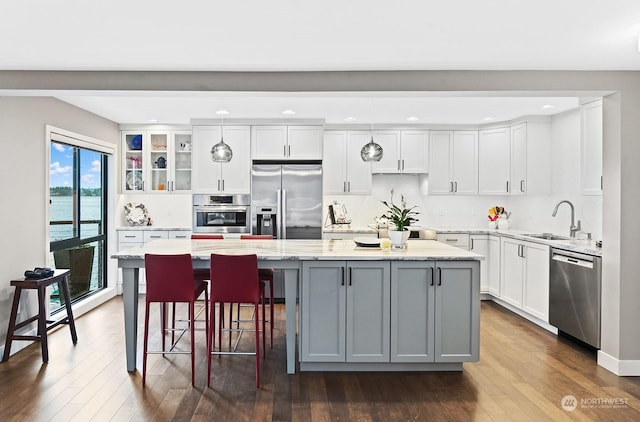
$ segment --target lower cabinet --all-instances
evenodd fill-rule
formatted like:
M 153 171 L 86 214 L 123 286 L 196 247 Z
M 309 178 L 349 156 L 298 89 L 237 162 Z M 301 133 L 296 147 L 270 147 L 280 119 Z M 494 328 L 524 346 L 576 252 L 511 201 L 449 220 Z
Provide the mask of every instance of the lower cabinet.
M 549 246 L 536 243 L 517 240 L 503 237 L 501 247 L 502 254 L 501 261 L 501 299 L 515 307 L 543 321 L 548 323 L 549 293 Z
M 500 236 L 483 234 L 481 235 L 470 235 L 470 245 L 469 250 L 475 252 L 484 256 L 485 258 L 481 263 L 480 288 L 480 293 L 488 293 L 499 298 L 500 294 Z
M 301 362 L 327 362 L 416 363 L 477 361 L 479 357 L 479 261 L 395 261 L 389 262 L 371 261 L 307 261 L 303 263 L 301 297 Z

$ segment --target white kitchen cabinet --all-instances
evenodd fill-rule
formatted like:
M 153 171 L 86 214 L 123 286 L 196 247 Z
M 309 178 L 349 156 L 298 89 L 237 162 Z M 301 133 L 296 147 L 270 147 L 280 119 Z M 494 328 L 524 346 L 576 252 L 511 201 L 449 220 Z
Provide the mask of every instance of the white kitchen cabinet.
M 479 131 L 478 154 L 478 193 L 481 195 L 502 195 L 509 194 L 510 190 L 510 128 L 497 128 Z
M 510 178 L 509 195 L 523 195 L 526 193 L 527 185 L 527 123 L 521 123 L 510 128 Z
M 301 307 L 301 362 L 389 362 L 390 276 L 390 266 L 388 262 L 304 261 L 302 270 Z
M 500 272 L 500 236 L 482 234 L 484 235 L 470 235 L 470 245 L 469 250 L 484 256 L 484 260 L 480 262 L 481 269 L 480 276 L 480 292 L 492 294 L 494 296 L 499 296 L 500 292 L 499 288 Z
M 251 126 L 251 150 L 253 159 L 278 160 L 321 160 L 323 152 L 323 126 L 318 126 L 311 125 L 307 126 Z
M 602 99 L 581 105 L 581 189 L 583 195 L 602 195 L 603 143 L 603 118 Z
M 177 192 L 191 192 L 191 131 L 156 130 L 148 128 L 144 130 L 126 130 L 121 132 L 123 151 L 123 168 L 122 189 L 123 193 L 148 192 L 160 192 L 164 193 Z
M 194 126 L 192 144 L 193 156 L 192 189 L 194 193 L 250 194 L 251 167 L 250 144 L 250 126 L 224 126 L 224 142 L 231 147 L 233 154 L 231 161 L 227 163 L 212 162 L 210 152 L 212 147 L 221 140 L 221 126 Z
M 501 299 L 519 309 L 543 321 L 548 322 L 549 269 L 549 246 L 540 244 L 502 237 L 501 246 L 502 257 L 501 262 Z
M 437 241 L 461 248 L 467 250 L 469 249 L 469 240 L 470 238 L 468 233 L 437 233 L 436 238 Z
M 162 239 L 189 239 L 192 231 L 186 230 L 138 229 L 118 229 L 117 232 L 118 237 L 117 250 L 119 252 L 130 248 L 139 247 L 149 242 Z M 140 276 L 139 291 L 142 295 L 146 292 L 146 279 L 144 269 L 140 269 Z M 118 294 L 122 294 L 122 277 L 120 269 L 118 272 L 117 290 Z
M 378 162 L 372 162 L 372 173 L 377 174 L 412 174 L 427 173 L 428 161 L 427 162 L 428 150 L 428 131 L 422 130 L 389 130 L 385 131 L 373 131 L 374 140 L 383 147 L 383 158 Z
M 473 195 L 478 193 L 478 164 L 477 160 L 478 152 L 478 131 L 429 131 L 429 151 L 428 155 L 429 163 L 429 171 L 428 188 L 430 194 L 451 195 Z
M 360 150 L 364 144 L 369 141 L 369 132 L 361 131 L 326 131 L 324 137 L 323 182 L 323 194 L 352 194 L 367 195 L 372 193 L 372 180 L 371 163 L 363 161 L 360 156 Z

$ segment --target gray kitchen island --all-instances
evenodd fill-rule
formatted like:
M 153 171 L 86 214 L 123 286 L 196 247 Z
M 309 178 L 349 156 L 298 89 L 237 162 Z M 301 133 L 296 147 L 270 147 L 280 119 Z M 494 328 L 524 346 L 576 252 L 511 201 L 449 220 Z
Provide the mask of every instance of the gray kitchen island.
M 210 254 L 257 254 L 259 266 L 284 271 L 287 373 L 296 373 L 296 332 L 299 340 L 299 361 L 301 370 L 423 370 L 462 370 L 462 363 L 479 360 L 480 266 L 481 255 L 431 240 L 411 240 L 407 248 L 386 250 L 374 247 L 359 247 L 351 240 L 185 240 L 154 241 L 113 255 L 123 273 L 123 293 L 127 371 L 136 370 L 136 359 L 139 269 L 144 268 L 144 254 L 192 254 L 194 268 L 209 268 Z M 299 301 L 299 325 L 296 316 L 298 297 Z

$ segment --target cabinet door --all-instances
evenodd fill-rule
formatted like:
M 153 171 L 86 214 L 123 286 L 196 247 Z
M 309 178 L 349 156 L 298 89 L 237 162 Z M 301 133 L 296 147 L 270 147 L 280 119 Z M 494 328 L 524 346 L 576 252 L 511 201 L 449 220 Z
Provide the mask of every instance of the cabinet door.
M 550 253 L 549 246 L 535 243 L 525 243 L 524 251 L 525 263 L 523 306 L 523 310 L 532 315 L 548 323 L 549 309 L 549 265 Z
M 478 135 L 477 131 L 455 131 L 453 137 L 452 163 L 454 188 L 454 194 L 476 195 L 478 191 L 477 150 L 478 146 Z
M 346 358 L 347 362 L 389 362 L 390 344 L 390 262 L 360 261 L 347 263 L 347 273 L 346 316 Z
M 383 158 L 378 162 L 372 162 L 371 165 L 373 173 L 382 174 L 387 173 L 394 174 L 401 173 L 400 150 L 400 131 L 374 131 L 373 134 L 374 141 L 380 145 L 383 149 Z
M 145 131 L 124 131 L 121 133 L 123 150 L 123 167 L 125 170 L 122 176 L 122 193 L 129 193 L 140 192 L 144 191 L 146 174 L 144 169 L 147 165 L 148 159 L 146 155 L 147 141 L 147 135 Z
M 602 161 L 603 127 L 602 100 L 598 100 L 587 104 L 581 107 L 581 132 L 582 152 L 581 179 L 582 195 L 602 195 L 602 170 L 603 166 Z
M 451 145 L 453 141 L 453 131 L 429 131 L 429 165 L 428 188 L 429 194 L 440 194 L 449 195 L 453 193 L 453 186 L 451 166 L 452 164 L 451 149 Z
M 148 158 L 149 168 L 146 181 L 146 190 L 151 192 L 168 191 L 170 178 L 169 172 L 173 163 L 170 162 L 169 150 L 170 140 L 170 133 L 163 131 L 148 131 L 147 136 L 149 145 L 147 149 L 149 154 Z
M 330 261 L 304 261 L 302 268 L 302 278 L 300 312 L 301 316 L 301 353 L 300 360 L 304 362 L 345 362 L 346 318 L 346 308 L 345 263 Z
M 522 243 L 514 240 L 503 238 L 501 245 L 501 264 L 502 268 L 501 275 L 501 288 L 500 286 L 501 299 L 522 310 L 524 258 L 522 256 L 523 247 Z
M 482 261 L 480 261 L 480 289 L 481 293 L 489 293 L 489 271 L 491 259 L 489 237 L 486 235 L 470 235 L 470 246 L 469 250 L 484 256 L 486 258 Z
M 509 193 L 510 189 L 510 132 L 509 128 L 500 128 L 498 129 L 483 130 L 479 132 L 478 161 L 478 193 L 482 195 L 504 195 Z
M 287 159 L 321 160 L 323 155 L 323 126 L 288 126 L 287 149 Z
M 323 176 L 323 190 L 324 194 L 342 194 L 346 193 L 347 169 L 347 156 L 346 152 L 347 144 L 347 131 L 328 131 L 324 133 Z
M 221 132 L 219 126 L 193 126 L 192 151 L 192 190 L 196 193 L 215 193 L 219 192 L 220 186 L 220 164 L 212 161 L 210 152 L 212 147 L 220 141 Z
M 185 230 L 172 230 L 168 232 L 168 238 L 171 239 L 190 239 L 191 233 L 191 231 Z
M 401 133 L 401 172 L 409 174 L 419 174 L 428 172 L 428 131 L 413 131 L 403 130 Z
M 391 266 L 391 362 L 434 362 L 434 331 L 435 303 L 434 262 L 422 262 L 392 261 Z
M 480 282 L 479 277 L 480 265 L 479 261 L 452 261 L 448 262 L 438 261 L 436 267 L 435 308 L 435 362 L 452 362 L 475 361 L 479 360 L 479 348 Z
M 253 159 L 283 159 L 287 157 L 287 126 L 251 126 L 251 150 Z
M 346 151 L 347 161 L 346 171 L 347 175 L 347 193 L 352 194 L 369 195 L 372 191 L 372 178 L 371 163 L 363 161 L 360 155 L 360 151 L 363 145 L 369 141 L 369 132 L 347 132 L 347 147 Z
M 192 165 L 191 158 L 191 147 L 192 145 L 191 140 L 192 136 L 191 131 L 175 131 L 171 133 L 172 139 L 170 151 L 171 178 L 169 190 L 179 192 L 186 192 L 191 191 L 191 169 Z
M 522 195 L 526 193 L 527 179 L 527 126 L 526 122 L 511 128 L 511 143 L 510 188 L 510 195 Z
M 250 194 L 251 169 L 250 138 L 250 130 L 249 126 L 224 126 L 224 141 L 231 147 L 233 154 L 231 161 L 227 163 L 220 163 L 221 187 L 221 192 L 232 194 Z
M 491 256 L 487 266 L 488 268 L 488 276 L 487 287 L 489 293 L 496 297 L 501 297 L 500 284 L 501 254 L 500 236 L 488 236 L 489 248 L 488 256 Z

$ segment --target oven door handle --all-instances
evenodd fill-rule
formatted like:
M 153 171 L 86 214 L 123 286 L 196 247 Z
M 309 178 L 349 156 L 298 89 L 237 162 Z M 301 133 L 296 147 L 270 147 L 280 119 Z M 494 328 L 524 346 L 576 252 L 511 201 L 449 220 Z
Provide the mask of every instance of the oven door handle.
M 211 206 L 213 207 L 200 208 L 196 208 L 195 211 L 198 212 L 245 212 L 247 211 L 247 207 L 215 207 Z

